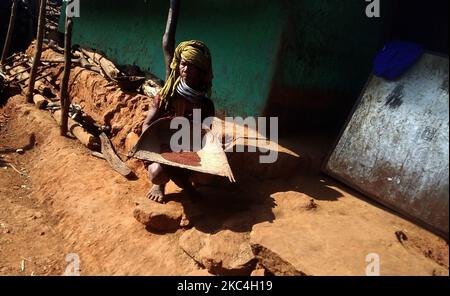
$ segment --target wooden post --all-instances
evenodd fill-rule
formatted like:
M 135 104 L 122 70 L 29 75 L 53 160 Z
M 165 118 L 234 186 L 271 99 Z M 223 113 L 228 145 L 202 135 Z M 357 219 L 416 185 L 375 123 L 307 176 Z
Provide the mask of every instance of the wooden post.
M 65 29 L 65 34 L 64 63 L 64 69 L 63 78 L 61 84 L 60 94 L 61 106 L 62 111 L 61 114 L 61 127 L 60 132 L 62 136 L 66 136 L 68 129 L 68 117 L 69 111 L 70 101 L 68 97 L 68 87 L 70 75 L 72 54 L 71 53 L 71 46 L 72 30 L 73 22 L 72 17 L 69 17 L 66 12 Z M 71 3 L 73 1 L 69 1 L 67 4 Z
M 14 29 L 16 15 L 17 9 L 17 4 L 18 0 L 13 0 L 11 8 L 11 12 L 9 24 L 7 33 L 4 46 L 3 49 L 0 63 L 2 72 L 5 72 L 5 65 L 6 59 L 9 53 L 11 42 L 12 36 Z
M 173 58 L 175 47 L 175 40 L 176 30 L 180 8 L 180 4 L 181 0 L 170 0 L 170 7 L 167 20 L 165 32 L 163 36 L 162 44 L 165 61 L 166 69 L 166 82 L 170 74 L 171 68 L 170 70 L 170 65 Z
M 69 117 L 68 124 L 68 130 L 84 145 L 88 148 L 92 150 L 95 149 L 96 146 L 98 142 L 94 136 L 86 131 L 79 123 L 70 118 Z M 62 118 L 61 114 L 61 110 L 56 110 L 52 115 L 56 122 L 60 125 L 62 124 L 61 119 Z
M 40 3 L 39 17 L 37 34 L 36 43 L 35 53 L 31 70 L 30 75 L 28 90 L 27 97 L 27 102 L 33 103 L 33 100 L 35 81 L 37 73 L 37 69 L 40 63 L 40 58 L 42 53 L 42 49 L 44 33 L 45 26 L 46 10 L 46 6 L 47 0 L 41 0 Z
M 39 0 L 32 0 L 28 2 L 29 15 L 30 17 L 28 21 L 29 31 L 29 40 L 33 40 L 37 26 L 37 21 L 39 11 L 38 10 L 39 4 Z

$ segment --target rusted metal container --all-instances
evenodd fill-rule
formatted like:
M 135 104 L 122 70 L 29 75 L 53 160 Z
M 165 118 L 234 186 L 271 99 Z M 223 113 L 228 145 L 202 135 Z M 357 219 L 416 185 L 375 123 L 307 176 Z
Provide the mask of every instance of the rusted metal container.
M 440 234 L 448 237 L 449 229 L 449 105 L 448 82 L 449 63 L 448 58 L 427 53 L 397 81 L 387 81 L 383 78 L 371 77 L 365 89 L 340 137 L 325 163 L 323 168 L 326 173 L 378 201 L 418 222 L 422 222 Z

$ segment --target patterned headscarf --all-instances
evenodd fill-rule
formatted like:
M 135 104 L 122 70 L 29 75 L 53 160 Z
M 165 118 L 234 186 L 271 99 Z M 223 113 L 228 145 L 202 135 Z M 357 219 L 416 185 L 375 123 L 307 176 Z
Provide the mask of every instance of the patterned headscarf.
M 170 66 L 171 70 L 170 74 L 164 86 L 160 92 L 160 107 L 167 109 L 170 99 L 174 94 L 178 84 L 180 83 L 181 78 L 179 75 L 179 65 L 182 59 L 186 60 L 187 62 L 196 66 L 206 73 L 205 81 L 206 80 L 205 90 L 209 98 L 211 95 L 212 80 L 213 78 L 211 57 L 209 49 L 203 42 L 195 40 L 180 42 L 175 50 L 173 59 Z

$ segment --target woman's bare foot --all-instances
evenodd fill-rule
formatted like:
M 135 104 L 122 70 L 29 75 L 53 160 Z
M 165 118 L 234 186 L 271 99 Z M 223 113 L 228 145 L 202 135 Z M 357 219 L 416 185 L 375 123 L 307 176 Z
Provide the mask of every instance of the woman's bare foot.
M 148 192 L 146 196 L 151 200 L 160 203 L 164 203 L 165 192 L 165 185 L 153 185 L 149 192 Z

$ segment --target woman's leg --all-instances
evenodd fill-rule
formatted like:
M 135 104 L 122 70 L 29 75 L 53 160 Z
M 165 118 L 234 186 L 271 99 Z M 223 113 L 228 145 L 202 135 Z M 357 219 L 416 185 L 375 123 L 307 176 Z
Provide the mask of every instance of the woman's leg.
M 153 185 L 149 192 L 147 193 L 147 197 L 156 202 L 163 203 L 165 194 L 165 185 L 169 182 L 169 178 L 162 165 L 158 163 L 152 163 L 147 168 L 149 180 L 151 181 Z
M 170 177 L 170 178 L 178 187 L 182 188 L 191 200 L 193 202 L 194 202 L 200 198 L 201 198 L 201 194 L 195 190 L 190 179 L 192 173 L 193 172 L 186 169 L 179 168 L 173 167 L 166 167 L 165 169 Z

